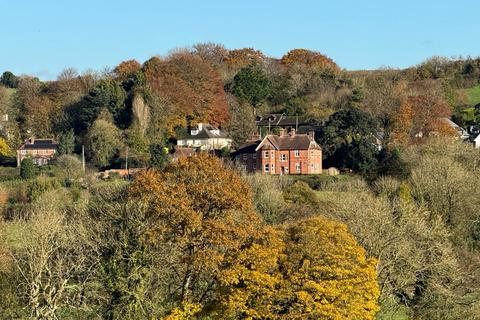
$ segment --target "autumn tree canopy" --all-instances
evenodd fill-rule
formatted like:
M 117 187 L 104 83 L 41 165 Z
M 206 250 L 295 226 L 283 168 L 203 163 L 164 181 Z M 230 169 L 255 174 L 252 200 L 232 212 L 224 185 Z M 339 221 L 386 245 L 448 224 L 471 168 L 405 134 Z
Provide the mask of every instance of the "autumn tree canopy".
M 296 64 L 302 64 L 306 66 L 311 67 L 322 69 L 329 69 L 333 71 L 337 71 L 340 69 L 337 65 L 333 60 L 322 54 L 318 52 L 305 49 L 293 49 L 283 56 L 281 59 L 282 64 L 289 66 Z
M 229 118 L 225 94 L 220 76 L 210 65 L 197 56 L 186 53 L 174 54 L 167 59 L 162 59 L 155 57 L 149 60 L 145 63 L 143 68 L 146 78 L 147 86 L 151 89 L 152 93 L 163 99 L 170 107 L 169 114 L 170 118 L 168 122 L 170 126 L 181 125 L 186 126 L 187 118 L 195 122 L 206 122 L 216 125 L 225 123 Z

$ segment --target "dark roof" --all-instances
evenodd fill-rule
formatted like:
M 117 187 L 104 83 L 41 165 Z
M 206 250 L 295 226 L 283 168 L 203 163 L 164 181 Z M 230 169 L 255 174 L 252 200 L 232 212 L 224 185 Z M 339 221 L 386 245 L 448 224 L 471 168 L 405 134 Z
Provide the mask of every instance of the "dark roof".
M 235 156 L 239 154 L 250 153 L 255 153 L 257 148 L 262 142 L 267 141 L 272 145 L 274 149 L 281 150 L 299 150 L 318 149 L 322 148 L 306 134 L 297 134 L 292 136 L 288 135 L 283 136 L 271 135 L 267 135 L 263 140 L 251 141 L 248 142 L 242 146 L 236 151 L 231 156 Z
M 249 141 L 247 142 L 243 145 L 236 151 L 233 154 L 232 152 L 232 156 L 235 156 L 239 154 L 250 153 L 256 153 L 256 149 L 261 142 L 261 140 L 257 140 L 255 141 Z
M 46 149 L 56 149 L 58 148 L 58 144 L 52 139 L 35 139 L 33 143 L 29 141 L 26 142 L 22 145 L 21 145 L 19 149 L 35 149 L 39 150 Z
M 276 149 L 281 150 L 306 150 L 312 148 L 316 148 L 320 149 L 320 146 L 314 141 L 306 134 L 297 134 L 293 135 L 287 135 L 283 136 L 271 135 L 267 135 L 265 140 L 268 140 Z
M 222 130 L 212 127 L 214 126 L 208 125 L 204 125 L 202 129 L 195 135 L 189 134 L 185 137 L 178 140 L 193 139 L 200 139 L 219 138 L 227 138 L 227 136 Z M 217 134 L 213 133 L 216 129 L 220 132 Z
M 287 116 L 283 114 L 268 114 L 270 115 L 261 116 L 257 116 L 256 121 L 256 125 L 259 126 L 297 126 L 304 125 L 307 123 L 305 117 Z

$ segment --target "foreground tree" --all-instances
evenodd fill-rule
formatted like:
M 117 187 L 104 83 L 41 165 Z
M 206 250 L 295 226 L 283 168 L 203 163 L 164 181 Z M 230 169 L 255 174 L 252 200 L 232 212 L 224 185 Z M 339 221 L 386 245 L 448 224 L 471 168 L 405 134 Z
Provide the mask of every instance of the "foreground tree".
M 285 258 L 282 262 L 282 269 L 285 273 L 286 284 L 281 294 L 284 310 L 290 314 L 285 319 L 374 319 L 378 310 L 377 301 L 379 294 L 379 290 L 376 280 L 376 260 L 367 258 L 364 249 L 358 245 L 353 236 L 347 231 L 347 227 L 343 224 L 319 217 L 315 217 L 297 222 L 291 225 L 287 226 L 285 234 Z
M 254 236 L 260 220 L 254 211 L 248 186 L 236 173 L 225 168 L 218 159 L 205 155 L 183 159 L 169 165 L 162 174 L 152 170 L 140 174 L 131 187 L 130 196 L 133 200 L 145 203 L 153 221 L 145 236 L 148 245 L 168 251 L 163 258 L 176 257 L 162 262 L 170 273 L 169 298 L 180 303 L 208 303 L 213 297 L 214 289 L 218 282 L 217 275 L 224 268 L 228 257 L 238 254 L 248 238 Z
M 379 296 L 379 289 L 376 280 L 376 260 L 367 258 L 364 249 L 358 245 L 344 224 L 320 217 L 313 217 L 284 226 L 276 231 L 266 229 L 265 233 L 250 245 L 231 262 L 232 267 L 223 275 L 227 286 L 221 300 L 223 308 L 219 319 L 341 319 L 374 319 L 378 309 L 377 300 Z
M 45 212 L 37 209 L 30 221 L 19 219 L 11 223 L 6 232 L 6 238 L 14 265 L 18 274 L 19 285 L 18 293 L 27 303 L 33 319 L 42 320 L 49 320 L 58 319 L 60 309 L 66 307 L 72 312 L 86 302 L 84 285 L 95 270 L 96 256 L 93 242 L 90 241 L 88 230 L 80 221 L 80 217 L 76 218 L 75 224 L 67 222 L 66 217 L 61 213 L 53 211 Z

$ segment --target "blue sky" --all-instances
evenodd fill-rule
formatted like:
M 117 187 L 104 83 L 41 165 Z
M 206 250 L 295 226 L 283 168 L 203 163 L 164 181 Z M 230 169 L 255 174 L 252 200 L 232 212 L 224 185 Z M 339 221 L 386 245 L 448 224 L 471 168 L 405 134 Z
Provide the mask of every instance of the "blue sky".
M 280 57 L 291 48 L 306 48 L 319 51 L 334 59 L 341 67 L 348 69 L 371 69 L 383 66 L 404 67 L 414 65 L 433 55 L 450 56 L 480 56 L 480 42 L 477 37 L 480 30 L 480 1 L 468 0 L 449 1 L 445 0 L 403 0 L 397 1 L 381 0 L 307 0 L 276 1 L 270 0 L 175 0 L 139 0 L 133 1 L 115 0 L 0 0 L 0 72 L 10 70 L 16 74 L 31 74 L 46 80 L 55 78 L 64 67 L 73 67 L 81 71 L 88 69 L 100 70 L 107 66 L 114 66 L 121 61 L 134 58 L 142 62 L 154 55 L 164 55 L 171 49 L 208 41 L 222 43 L 228 48 L 254 47 L 271 56 Z

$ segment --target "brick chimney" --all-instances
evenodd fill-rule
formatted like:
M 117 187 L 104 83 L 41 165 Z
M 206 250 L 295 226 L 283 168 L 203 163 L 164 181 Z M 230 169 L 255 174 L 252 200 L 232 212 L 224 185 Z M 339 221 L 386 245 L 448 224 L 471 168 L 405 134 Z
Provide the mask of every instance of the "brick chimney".
M 316 131 L 312 130 L 308 132 L 308 136 L 312 142 L 313 141 L 315 140 L 315 132 Z

